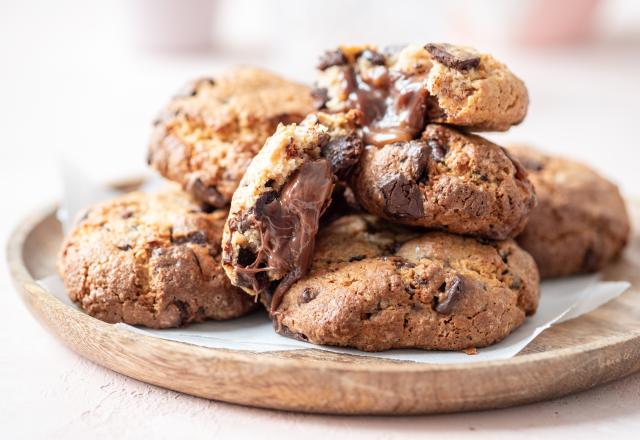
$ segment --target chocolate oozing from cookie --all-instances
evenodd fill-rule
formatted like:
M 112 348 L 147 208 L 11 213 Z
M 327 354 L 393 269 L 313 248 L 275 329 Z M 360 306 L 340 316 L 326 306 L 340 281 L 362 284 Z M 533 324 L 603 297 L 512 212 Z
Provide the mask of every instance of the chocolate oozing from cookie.
M 364 116 L 362 132 L 366 143 L 379 146 L 393 142 L 411 140 L 422 131 L 426 123 L 427 107 L 429 95 L 424 83 L 426 79 L 423 75 L 405 75 L 396 71 L 390 71 L 383 65 L 378 65 L 367 78 L 359 74 L 352 65 L 344 65 L 342 73 L 345 94 L 353 106 L 362 112 Z
M 465 48 L 444 43 L 431 43 L 424 46 L 425 50 L 434 58 L 439 62 L 450 68 L 458 70 L 467 70 L 478 67 L 480 63 L 480 58 L 476 52 Z
M 328 205 L 334 184 L 332 170 L 329 162 L 326 158 L 313 161 L 305 162 L 298 171 L 284 186 L 278 195 L 275 191 L 267 192 L 258 200 L 249 220 L 255 224 L 261 235 L 261 248 L 253 255 L 244 255 L 240 262 L 240 252 L 236 261 L 240 264 L 253 260 L 250 264 L 237 269 L 242 283 L 253 288 L 272 311 L 278 306 L 282 296 L 292 284 L 307 272 L 311 262 L 320 217 Z M 275 271 L 285 275 L 275 286 L 267 279 L 266 270 Z

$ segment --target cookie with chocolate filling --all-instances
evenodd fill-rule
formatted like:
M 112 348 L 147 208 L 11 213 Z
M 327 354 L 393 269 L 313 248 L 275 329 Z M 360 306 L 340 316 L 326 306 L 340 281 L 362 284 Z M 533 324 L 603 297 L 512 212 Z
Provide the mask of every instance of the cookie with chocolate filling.
M 347 179 L 352 166 L 358 161 L 362 147 L 362 141 L 356 132 L 359 116 L 357 110 L 343 114 L 311 114 L 301 124 L 280 125 L 251 163 L 232 199 L 229 217 L 225 226 L 223 241 L 223 266 L 232 283 L 252 295 L 258 295 L 267 308 L 278 302 L 283 292 L 297 279 L 306 273 L 312 257 L 314 243 L 320 217 L 330 202 L 334 183 L 339 179 Z
M 505 66 L 490 55 L 480 53 L 470 48 L 445 44 L 427 44 L 381 49 L 371 46 L 345 46 L 326 53 L 320 59 L 314 95 L 318 105 L 331 111 L 343 111 L 348 108 L 359 108 L 364 114 L 364 135 L 367 144 L 381 145 L 398 141 L 406 141 L 417 138 L 429 121 L 463 126 L 469 130 L 483 130 L 503 131 L 524 120 L 528 105 L 528 93 L 524 83 Z
M 316 344 L 352 347 L 366 351 L 380 351 L 395 348 L 412 348 L 442 350 L 459 350 L 490 345 L 502 339 L 522 324 L 526 316 L 535 313 L 539 297 L 539 276 L 533 259 L 512 241 L 483 241 L 441 232 L 418 233 L 399 229 L 370 216 L 353 215 L 341 218 L 319 231 L 311 272 L 291 286 L 273 314 L 274 325 L 278 333 Z
M 535 206 L 535 194 L 526 172 L 503 148 L 475 135 L 467 134 L 443 125 L 429 124 L 419 139 L 392 143 L 381 147 L 367 146 L 352 176 L 351 186 L 358 201 L 368 212 L 398 223 L 437 229 L 455 233 L 497 239 L 504 239 L 515 236 L 523 230 L 530 210 Z
M 597 271 L 619 256 L 629 239 L 630 223 L 624 201 L 615 185 L 590 168 L 580 163 L 555 156 L 550 156 L 528 147 L 509 147 L 510 152 L 517 158 L 527 170 L 538 196 L 538 206 L 531 212 L 527 226 L 516 241 L 534 257 L 543 278 L 563 276 Z
M 254 68 L 243 67 L 231 70 L 213 78 L 199 79 L 188 84 L 166 107 L 155 122 L 148 155 L 149 164 L 165 177 L 179 183 L 199 201 L 215 207 L 221 207 L 230 203 L 231 197 L 251 160 L 280 123 L 300 122 L 313 108 L 313 99 L 307 86 L 289 81 L 267 71 Z
M 122 322 L 154 328 L 176 327 L 208 319 L 223 320 L 239 317 L 255 308 L 254 301 L 229 282 L 221 266 L 221 235 L 228 211 L 222 210 L 207 214 L 186 194 L 176 188 L 154 194 L 132 193 L 90 207 L 77 222 L 65 240 L 58 261 L 58 269 L 70 298 L 90 315 L 110 323 Z

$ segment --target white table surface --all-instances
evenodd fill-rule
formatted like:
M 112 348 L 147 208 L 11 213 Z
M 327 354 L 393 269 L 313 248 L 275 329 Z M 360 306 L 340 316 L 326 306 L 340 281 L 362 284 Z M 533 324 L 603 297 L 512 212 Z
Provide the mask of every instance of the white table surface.
M 71 352 L 39 326 L 22 305 L 4 269 L 0 278 L 0 309 L 7 313 L 0 320 L 0 438 L 132 438 L 147 435 L 160 438 L 176 437 L 265 438 L 271 437 L 388 439 L 439 436 L 502 438 L 566 437 L 599 438 L 606 436 L 636 438 L 640 429 L 640 374 L 579 394 L 557 400 L 498 411 L 408 418 L 315 416 L 253 409 L 195 398 L 144 384 L 99 367 Z M 235 62 L 262 64 L 301 79 L 310 76 L 314 54 L 267 56 L 261 51 L 226 51 L 227 55 L 182 57 L 134 56 L 116 51 L 96 53 L 105 43 L 99 39 L 74 39 L 73 29 L 51 25 L 51 17 L 60 15 L 57 2 L 18 6 L 18 2 L 0 6 L 0 213 L 0 236 L 3 242 L 21 216 L 59 197 L 56 160 L 62 155 L 101 180 L 143 172 L 149 122 L 157 109 L 186 78 L 209 73 Z M 597 167 L 620 184 L 626 194 L 640 196 L 638 125 L 640 90 L 640 50 L 637 41 L 616 41 L 571 51 L 515 53 L 504 50 L 502 57 L 527 81 L 532 99 L 528 120 L 508 133 L 491 137 L 504 142 L 525 141 L 579 158 Z M 72 51 L 55 51 L 62 38 L 73 40 Z M 87 29 L 117 25 L 88 22 L 82 25 Z

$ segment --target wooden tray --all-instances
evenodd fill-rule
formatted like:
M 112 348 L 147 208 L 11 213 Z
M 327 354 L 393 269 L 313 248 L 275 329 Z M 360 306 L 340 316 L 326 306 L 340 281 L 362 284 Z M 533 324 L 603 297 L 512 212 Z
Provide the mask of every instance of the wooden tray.
M 459 365 L 432 365 L 337 354 L 316 350 L 263 353 L 207 348 L 135 334 L 102 322 L 63 304 L 33 281 L 54 272 L 56 254 L 62 238 L 61 227 L 54 215 L 55 207 L 50 207 L 25 219 L 9 239 L 7 255 L 13 280 L 29 310 L 44 326 L 77 353 L 103 366 L 141 381 L 201 397 L 260 407 L 310 412 L 345 414 L 416 414 L 498 408 L 562 396 L 622 377 L 640 369 L 640 237 L 635 233 L 624 258 L 604 271 L 606 279 L 631 281 L 633 287 L 617 299 L 586 315 L 548 329 L 514 359 Z M 629 203 L 637 230 L 640 223 L 640 202 Z

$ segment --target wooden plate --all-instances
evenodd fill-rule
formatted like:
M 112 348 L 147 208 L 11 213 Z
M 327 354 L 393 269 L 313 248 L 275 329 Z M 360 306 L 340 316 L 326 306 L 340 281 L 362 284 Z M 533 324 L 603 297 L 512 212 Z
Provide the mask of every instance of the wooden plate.
M 62 238 L 61 227 L 54 215 L 55 207 L 50 207 L 25 219 L 10 237 L 7 253 L 13 280 L 28 308 L 39 321 L 69 347 L 94 362 L 138 380 L 201 397 L 260 407 L 311 412 L 346 414 L 413 414 L 460 411 L 504 407 L 557 397 L 610 381 L 640 370 L 640 237 L 635 233 L 624 258 L 604 271 L 606 279 L 631 281 L 632 288 L 615 300 L 589 314 L 553 327 L 542 334 L 520 354 L 513 359 L 460 365 L 432 365 L 337 354 L 316 350 L 263 353 L 207 348 L 135 334 L 102 322 L 63 304 L 33 281 L 54 272 L 56 254 Z M 640 217 L 640 202 L 629 203 L 637 227 Z

